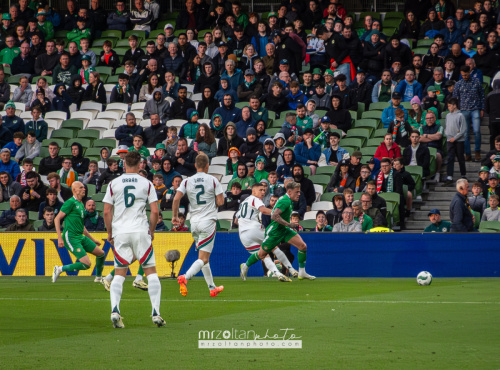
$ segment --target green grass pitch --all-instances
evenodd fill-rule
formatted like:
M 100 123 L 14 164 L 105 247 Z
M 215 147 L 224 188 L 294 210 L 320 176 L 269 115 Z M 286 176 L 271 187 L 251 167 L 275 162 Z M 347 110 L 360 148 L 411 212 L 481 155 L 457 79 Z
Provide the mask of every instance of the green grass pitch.
M 195 369 L 403 369 L 500 369 L 500 315 L 499 278 L 435 278 L 431 286 L 419 287 L 414 279 L 319 278 L 315 281 L 295 281 L 284 284 L 272 279 L 252 278 L 245 282 L 235 278 L 215 278 L 216 283 L 225 285 L 225 291 L 216 298 L 210 298 L 204 279 L 197 277 L 188 283 L 188 297 L 180 296 L 176 280 L 162 280 L 162 299 L 161 312 L 168 325 L 160 329 L 151 324 L 149 294 L 132 287 L 133 277 L 128 277 L 125 283 L 121 308 L 125 329 L 113 329 L 110 320 L 109 294 L 91 278 L 61 277 L 55 285 L 47 278 L 1 277 L 0 285 L 0 368 L 17 369 L 31 368 L 42 369 L 68 368 L 105 369 L 158 369 L 162 368 Z M 302 349 L 198 349 L 198 331 L 203 330 L 233 330 L 253 330 L 258 334 L 275 333 L 284 328 L 293 328 L 295 335 L 302 338 Z

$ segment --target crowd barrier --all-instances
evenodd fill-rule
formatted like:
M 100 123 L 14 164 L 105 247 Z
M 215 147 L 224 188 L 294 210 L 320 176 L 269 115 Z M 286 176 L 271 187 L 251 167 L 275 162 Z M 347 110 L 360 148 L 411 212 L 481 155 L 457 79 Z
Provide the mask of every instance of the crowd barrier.
M 500 276 L 500 245 L 497 234 L 472 233 L 468 234 L 451 234 L 429 233 L 425 234 L 387 233 L 363 234 L 303 233 L 302 236 L 308 246 L 307 271 L 319 277 L 415 277 L 419 271 L 426 270 L 438 277 L 493 277 Z M 74 261 L 74 257 L 64 248 L 58 248 L 56 233 L 1 233 L 0 238 L 0 275 L 9 276 L 51 276 L 54 265 L 68 264 Z M 153 244 L 155 251 L 158 272 L 160 277 L 171 276 L 171 264 L 166 262 L 165 254 L 168 250 L 175 249 L 179 250 L 181 256 L 174 269 L 175 274 L 184 273 L 197 257 L 191 233 L 156 233 Z M 246 261 L 248 254 L 241 244 L 237 233 L 218 232 L 216 236 L 214 249 L 210 261 L 211 268 L 214 276 L 239 276 L 240 264 Z M 107 233 L 97 233 L 93 235 L 103 241 L 102 247 L 107 254 L 104 275 L 113 269 L 113 255 L 111 245 L 106 241 Z M 92 255 L 92 269 L 69 273 L 69 275 L 90 276 L 95 274 L 95 259 Z M 261 265 L 257 264 L 249 270 L 249 276 L 263 276 L 263 271 Z M 136 261 L 131 267 L 128 273 L 133 275 L 137 272 L 138 266 Z M 296 250 L 292 247 L 292 251 L 296 256 Z M 293 264 L 297 268 L 297 260 Z

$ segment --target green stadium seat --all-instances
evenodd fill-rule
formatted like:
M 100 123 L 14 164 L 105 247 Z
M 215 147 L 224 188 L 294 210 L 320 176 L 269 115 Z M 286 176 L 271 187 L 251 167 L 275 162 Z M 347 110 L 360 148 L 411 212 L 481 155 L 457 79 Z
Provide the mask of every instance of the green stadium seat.
M 92 197 L 92 199 L 96 202 L 102 202 L 103 199 L 105 195 L 105 193 L 101 193 L 103 192 L 99 193 L 95 193 Z
M 107 189 L 108 185 L 109 184 L 106 184 L 102 185 L 102 186 L 100 190 L 100 193 L 105 193 Z
M 402 12 L 397 12 L 393 11 L 395 12 L 387 12 L 385 16 L 384 21 L 388 19 L 397 19 L 401 21 L 403 18 L 404 20 L 404 13 Z
M 0 205 L 0 211 L 2 211 L 10 209 L 10 203 L 7 201 L 3 202 L 1 202 Z
M 357 148 L 354 150 L 357 150 L 363 146 L 364 140 L 365 139 L 357 138 L 352 138 L 346 137 L 342 139 L 341 138 L 340 145 L 342 147 L 350 147 Z
M 353 128 L 368 128 L 373 129 L 373 131 L 377 129 L 379 125 L 379 121 L 375 119 L 358 119 L 360 120 L 356 120 L 355 125 L 354 123 Z
M 361 154 L 362 152 L 363 157 L 372 157 L 374 156 L 377 149 L 377 147 L 371 146 L 366 146 L 360 149 Z
M 96 210 L 97 212 L 101 212 L 101 214 L 104 210 L 104 204 L 100 202 L 96 202 Z
M 319 167 L 317 168 L 316 173 L 318 175 L 323 174 L 331 176 L 335 171 L 336 170 L 336 166 L 331 166 L 327 165 L 329 166 L 325 166 Z
M 421 39 L 417 41 L 417 47 L 420 48 L 427 47 L 427 48 L 434 43 L 434 39 Z
M 299 223 L 305 230 L 314 229 L 316 228 L 316 220 L 302 220 L 304 221 L 300 221 Z
M 412 109 L 411 102 L 407 101 L 405 102 L 401 102 L 401 104 L 406 110 L 410 110 Z
M 412 176 L 414 180 L 416 185 L 415 187 L 415 191 L 417 195 L 421 195 L 422 194 L 423 186 L 422 177 L 423 179 L 423 168 L 420 166 L 405 166 L 406 171 L 410 173 Z
M 59 152 L 59 156 L 66 157 L 72 157 L 72 152 L 70 147 L 65 147 L 67 148 L 62 148 Z M 85 149 L 84 147 L 82 155 L 83 154 L 85 153 Z
M 217 231 L 226 231 L 231 229 L 231 221 L 227 220 L 218 220 L 217 223 Z
M 378 110 L 373 111 L 369 110 L 371 111 L 367 111 L 363 112 L 361 118 L 364 119 L 375 119 L 379 121 L 381 120 L 382 111 L 376 111 Z
M 316 110 L 315 113 L 318 114 L 319 117 L 321 118 L 327 114 L 325 113 L 329 112 L 325 110 Z
M 103 38 L 95 40 L 92 43 L 92 47 L 102 47 L 106 41 L 107 41 L 111 42 L 112 46 L 113 47 L 114 47 L 118 40 L 118 38 L 108 37 L 110 38 Z
M 211 29 L 203 29 L 198 32 L 198 40 L 203 42 L 204 38 L 205 33 L 209 32 L 213 32 L 212 31 Z
M 250 106 L 249 105 L 249 103 L 247 102 L 239 102 L 235 104 L 235 107 L 242 109 L 242 108 Z
M 112 139 L 99 139 L 94 141 L 93 146 L 96 148 L 100 148 L 105 147 L 112 148 L 112 149 L 116 148 L 116 140 Z
M 87 195 L 91 197 L 96 194 L 96 185 L 90 184 L 86 184 L 88 192 L 87 191 Z
M 38 220 L 38 212 L 36 211 L 29 211 L 29 219 L 30 221 L 34 221 Z
M 432 147 L 428 147 L 430 154 L 430 165 L 429 163 L 430 176 L 432 176 L 436 173 L 437 169 L 436 154 L 437 156 L 437 149 Z
M 63 129 L 70 129 L 74 131 L 75 132 L 82 130 L 83 130 L 84 122 L 83 120 L 79 119 L 70 119 L 63 121 L 60 128 Z
M 377 102 L 373 103 L 370 103 L 369 110 L 379 110 L 381 111 L 388 107 L 389 103 L 387 102 Z
M 369 138 L 370 138 L 373 129 L 365 128 L 353 128 L 349 130 L 348 130 L 346 138 L 360 138 L 364 140 L 363 142 Z
M 500 221 L 482 221 L 481 223 L 480 221 L 479 230 L 481 232 L 493 232 L 497 233 L 500 232 Z
M 128 40 L 128 38 L 126 38 L 118 40 L 115 46 L 117 48 L 130 48 Z M 138 38 L 138 42 L 139 44 L 142 39 L 143 38 Z M 116 53 L 116 50 L 115 51 Z
M 48 148 L 48 147 L 51 142 L 57 142 L 60 147 L 64 147 L 65 141 L 66 140 L 55 138 L 51 138 L 49 139 L 44 139 L 42 142 L 42 148 Z M 47 150 L 47 156 L 48 154 L 48 149 Z M 41 156 L 43 157 L 42 154 Z
M 280 128 L 270 128 L 266 130 L 266 133 L 272 137 L 274 137 L 274 135 L 280 131 Z
M 40 153 L 39 156 L 43 158 L 49 156 L 49 152 L 48 147 L 43 147 L 43 145 L 40 149 Z
M 90 50 L 91 50 L 95 53 L 98 58 L 100 54 L 103 50 L 103 48 L 101 47 L 91 47 Z
M 125 47 L 129 45 L 127 44 L 128 45 L 123 45 L 123 47 L 117 47 L 113 49 L 117 54 L 118 56 L 123 57 L 127 51 L 128 49 Z M 121 41 L 123 40 L 119 40 L 119 42 Z M 126 40 L 127 42 L 129 41 L 127 40 Z
M 186 31 L 186 29 L 176 29 L 174 32 L 174 36 L 178 37 L 180 33 L 185 33 Z
M 89 158 L 90 159 L 94 159 L 99 160 L 100 158 L 100 152 L 102 148 L 100 147 L 90 147 L 92 148 L 87 148 L 85 155 L 85 157 Z M 84 139 L 80 139 L 78 140 L 82 140 Z
M 392 192 L 388 193 L 379 193 L 379 196 L 386 200 L 387 206 L 390 202 L 391 203 L 395 206 L 392 212 L 394 222 L 398 223 L 400 220 L 399 208 L 400 200 L 400 194 Z
M 38 231 L 38 228 L 42 226 L 44 221 L 45 220 L 37 220 L 33 222 L 33 226 L 36 231 Z
M 399 27 L 401 23 L 401 19 L 385 19 L 383 22 L 384 31 L 383 32 L 387 34 L 388 27 L 389 28 L 399 28 Z M 387 36 L 389 36 L 388 34 Z
M 310 177 L 311 173 L 311 170 L 309 166 L 303 166 L 303 170 L 305 178 L 306 177 Z
M 54 37 L 55 39 L 60 38 L 65 39 L 67 38 L 67 34 L 71 31 L 63 30 L 59 30 L 54 33 Z
M 86 130 L 79 131 L 77 137 L 79 138 L 98 139 L 99 139 L 100 133 L 100 131 L 99 130 L 89 129 L 84 129 Z
M 428 53 L 429 47 L 417 47 L 412 50 L 415 56 L 416 55 L 426 55 Z
M 374 137 L 374 138 L 367 140 L 365 147 L 375 147 L 375 148 L 379 146 L 383 140 L 383 138 L 378 137 Z
M 383 138 L 387 132 L 388 128 L 383 128 L 383 127 L 376 130 L 375 131 L 373 135 L 374 138 L 379 138 L 383 139 Z
M 146 38 L 146 32 L 142 30 L 129 30 L 125 32 L 125 37 L 124 37 L 128 42 L 128 37 L 132 35 L 134 35 L 141 38 L 142 39 Z
M 38 168 L 38 165 L 39 167 L 41 160 L 44 158 L 40 157 L 36 157 L 33 159 L 33 163 L 36 168 Z
M 108 66 L 96 66 L 95 69 L 98 73 L 102 74 L 111 75 L 113 74 L 113 68 Z
M 123 38 L 122 37 L 122 32 L 118 30 L 106 30 L 102 32 L 101 37 L 101 38 L 105 38 L 104 39 L 109 37 L 119 39 Z
M 171 211 L 162 211 L 162 216 L 164 220 L 171 220 L 173 217 L 173 212 Z
M 330 181 L 331 176 L 319 174 L 315 175 L 312 175 L 308 177 L 314 184 L 322 185 L 325 189 L 326 187 L 326 186 Z
M 33 83 L 37 82 L 39 78 L 43 77 L 44 78 L 46 79 L 48 85 L 52 85 L 53 84 L 53 80 L 52 76 L 36 76 L 32 78 Z M 4 68 L 5 70 L 5 67 Z
M 57 129 L 59 130 L 54 130 L 52 133 L 51 138 L 54 138 L 63 139 L 65 143 L 69 141 L 70 139 L 74 138 L 74 131 L 70 129 Z
M 75 138 L 77 139 L 73 139 L 70 143 L 69 141 L 68 146 L 74 144 L 72 143 L 77 143 L 81 144 L 83 148 L 88 150 L 88 149 L 92 147 L 92 140 L 84 138 Z M 87 154 L 86 155 L 87 157 Z

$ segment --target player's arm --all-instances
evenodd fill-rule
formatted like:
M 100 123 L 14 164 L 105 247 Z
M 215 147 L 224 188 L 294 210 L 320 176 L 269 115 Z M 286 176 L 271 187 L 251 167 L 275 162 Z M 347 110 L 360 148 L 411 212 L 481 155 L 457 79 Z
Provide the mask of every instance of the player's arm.
M 154 233 L 157 223 L 159 216 L 158 202 L 153 202 L 155 203 L 150 203 L 150 208 L 151 212 L 150 217 L 150 234 L 153 241 L 154 239 Z
M 178 189 L 176 192 L 172 205 L 172 213 L 173 211 L 172 218 L 172 224 L 175 225 L 179 225 L 180 222 L 178 218 L 178 214 L 180 203 L 181 200 L 184 195 L 185 194 Z
M 84 226 L 83 235 L 85 236 L 92 240 L 97 246 L 100 246 L 101 244 L 102 243 L 98 240 L 92 237 L 92 236 Z
M 270 215 L 272 214 L 272 210 L 264 206 L 259 207 L 258 211 L 265 215 Z
M 54 222 L 56 230 L 58 237 L 58 246 L 59 248 L 63 248 L 64 247 L 64 243 L 62 238 L 61 227 L 61 223 L 64 218 L 66 215 L 65 213 L 60 210 L 54 220 Z
M 112 239 L 113 239 L 112 234 L 112 229 L 113 209 L 113 205 L 108 203 L 104 203 L 103 220 L 104 218 L 105 225 L 108 235 L 107 241 L 113 244 Z
M 284 220 L 281 216 L 282 211 L 280 208 L 276 208 L 272 211 L 271 215 L 271 219 L 276 222 L 286 227 L 293 228 L 297 226 L 293 223 L 290 223 Z
M 217 195 L 216 198 L 216 206 L 219 207 L 223 205 L 224 205 L 224 197 L 222 192 L 221 194 Z

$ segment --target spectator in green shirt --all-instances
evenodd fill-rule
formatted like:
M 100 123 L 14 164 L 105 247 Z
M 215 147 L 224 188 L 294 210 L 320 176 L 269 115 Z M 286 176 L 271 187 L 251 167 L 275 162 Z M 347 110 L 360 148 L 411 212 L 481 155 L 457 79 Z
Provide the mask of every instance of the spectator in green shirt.
M 127 150 L 130 152 L 136 151 L 140 153 L 142 157 L 148 158 L 150 155 L 149 149 L 144 146 L 143 143 L 143 137 L 140 135 L 136 135 L 134 136 L 133 137 L 133 146 L 132 146 Z
M 363 209 L 362 206 L 361 201 L 357 200 L 352 203 L 352 207 L 354 215 L 354 220 L 355 220 L 361 223 L 363 232 L 367 232 L 373 228 L 373 221 L 371 217 L 366 214 L 363 213 Z
M 442 221 L 439 209 L 431 209 L 428 214 L 428 216 L 431 222 L 431 225 L 427 226 L 424 231 L 425 232 L 450 232 L 451 224 L 450 222 L 446 221 Z
M 6 39 L 6 47 L 0 51 L 0 60 L 4 67 L 10 67 L 14 58 L 18 56 L 20 53 L 20 48 L 15 46 L 15 37 L 13 36 L 7 36 Z

